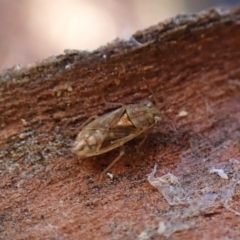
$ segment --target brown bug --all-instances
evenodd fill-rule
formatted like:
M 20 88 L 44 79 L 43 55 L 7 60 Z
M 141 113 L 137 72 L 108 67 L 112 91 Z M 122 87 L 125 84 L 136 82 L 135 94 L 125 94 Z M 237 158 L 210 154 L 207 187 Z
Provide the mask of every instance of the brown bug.
M 94 156 L 102 154 L 110 151 L 116 148 L 121 147 L 120 153 L 116 159 L 100 174 L 105 174 L 121 157 L 124 153 L 123 145 L 127 142 L 146 132 L 148 130 L 154 127 L 161 119 L 159 110 L 155 107 L 151 101 L 145 101 L 138 104 L 121 105 L 121 107 L 108 113 L 101 116 L 94 116 L 88 119 L 81 127 L 82 129 L 78 135 L 74 144 L 73 150 L 78 156 L 82 158 Z M 144 79 L 150 91 L 151 91 L 147 83 Z

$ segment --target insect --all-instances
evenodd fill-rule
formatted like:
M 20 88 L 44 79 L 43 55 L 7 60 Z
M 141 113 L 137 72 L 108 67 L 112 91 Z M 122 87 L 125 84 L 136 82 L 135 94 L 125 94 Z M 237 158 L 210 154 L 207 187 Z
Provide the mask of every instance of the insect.
M 78 135 L 76 139 L 72 150 L 80 157 L 83 158 L 99 155 L 110 151 L 116 148 L 120 148 L 120 153 L 115 159 L 101 174 L 105 174 L 121 157 L 124 153 L 124 149 L 123 147 L 125 143 L 145 133 L 150 129 L 154 127 L 161 119 L 159 110 L 155 107 L 151 101 L 145 101 L 137 104 L 121 105 L 121 107 L 117 109 L 98 117 L 99 116 L 94 116 L 87 120 L 81 127 L 82 129 Z M 146 81 L 145 81 L 148 87 L 149 87 Z

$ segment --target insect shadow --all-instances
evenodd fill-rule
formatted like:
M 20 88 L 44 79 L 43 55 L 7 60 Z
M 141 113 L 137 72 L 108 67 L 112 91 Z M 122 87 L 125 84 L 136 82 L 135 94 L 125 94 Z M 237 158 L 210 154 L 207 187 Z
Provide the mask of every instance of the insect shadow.
M 130 104 L 126 105 L 119 103 L 108 103 L 104 100 L 106 104 L 114 105 L 118 107 L 117 109 L 105 114 L 101 116 L 92 116 L 80 126 L 81 130 L 74 143 L 72 150 L 75 154 L 81 158 L 85 158 L 99 155 L 110 151 L 116 148 L 119 148 L 119 155 L 114 159 L 110 165 L 101 172 L 102 175 L 106 174 L 112 167 L 125 153 L 124 144 L 137 137 L 144 135 L 142 140 L 138 146 L 141 146 L 147 137 L 147 133 L 159 122 L 163 120 L 162 119 L 160 112 L 154 104 L 150 101 L 146 100 L 136 104 Z M 157 104 L 158 102 L 145 78 L 143 79 Z M 173 130 L 176 129 L 172 126 Z

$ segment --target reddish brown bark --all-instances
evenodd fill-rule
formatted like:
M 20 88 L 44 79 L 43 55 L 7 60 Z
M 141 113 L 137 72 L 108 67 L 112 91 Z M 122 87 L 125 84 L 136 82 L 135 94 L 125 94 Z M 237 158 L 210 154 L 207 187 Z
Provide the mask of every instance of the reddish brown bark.
M 239 9 L 229 12 L 211 10 L 197 14 L 179 16 L 135 34 L 134 37 L 141 45 L 132 40 L 127 42 L 117 41 L 93 52 L 69 52 L 64 55 L 57 56 L 25 68 L 4 70 L 1 75 L 0 102 L 0 168 L 1 172 L 0 193 L 0 239 L 163 239 L 173 231 L 171 239 L 218 239 L 223 236 L 235 239 L 239 237 L 240 216 L 227 209 L 228 205 L 236 211 L 240 210 L 239 203 L 238 174 L 240 155 L 239 145 L 240 129 L 240 40 Z M 96 157 L 80 161 L 69 151 L 83 121 L 92 115 L 102 114 L 111 110 L 109 106 L 105 106 L 102 100 L 103 94 L 108 102 L 135 103 L 150 96 L 149 91 L 142 80 L 142 76 L 146 78 L 160 103 L 161 112 L 169 117 L 176 128 L 176 133 L 168 131 L 164 134 L 166 126 L 160 124 L 156 132 L 149 135 L 140 152 L 134 150 L 138 140 L 126 144 L 126 155 L 112 168 L 113 180 L 105 178 L 102 182 L 98 181 L 99 174 L 118 154 L 118 150 Z M 177 177 L 181 186 L 191 198 L 190 206 L 170 206 L 159 191 L 149 184 L 147 176 L 157 162 L 157 176 L 171 172 Z M 215 173 L 209 173 L 212 168 L 224 170 L 229 179 L 223 179 Z M 160 222 L 168 228 L 161 236 Z M 184 110 L 186 115 L 181 117 Z

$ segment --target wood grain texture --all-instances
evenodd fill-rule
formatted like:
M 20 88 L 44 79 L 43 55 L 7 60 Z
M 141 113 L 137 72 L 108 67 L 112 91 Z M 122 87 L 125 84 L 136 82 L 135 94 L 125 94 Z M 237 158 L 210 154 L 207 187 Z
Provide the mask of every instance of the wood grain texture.
M 235 239 L 239 238 L 240 217 L 227 209 L 229 203 L 234 210 L 239 210 L 238 167 L 240 159 L 239 141 L 240 135 L 240 9 L 229 11 L 212 9 L 205 12 L 177 16 L 133 35 L 135 40 L 123 41 L 118 40 L 92 52 L 76 51 L 68 51 L 63 55 L 53 57 L 25 67 L 16 66 L 2 71 L 0 81 L 0 239 L 165 239 L 168 233 L 172 239 L 219 239 L 223 237 Z M 140 150 L 136 151 L 135 147 L 139 141 L 135 140 L 126 145 L 126 153 L 111 171 L 114 178 L 98 182 L 99 173 L 118 155 L 118 150 L 81 161 L 71 153 L 70 149 L 82 123 L 90 116 L 103 114 L 113 109 L 102 102 L 102 95 L 108 102 L 135 103 L 148 98 L 151 94 L 141 78 L 146 78 L 160 103 L 160 111 L 168 117 L 177 129 L 176 133 L 165 131 L 166 125 L 160 123 L 154 133 L 150 133 L 148 138 Z M 148 183 L 147 176 L 157 162 L 158 166 L 157 176 L 171 172 L 178 177 L 182 187 L 196 203 L 191 205 L 192 212 L 182 206 L 170 206 L 159 192 Z M 219 175 L 208 172 L 213 168 L 221 168 L 228 174 L 229 180 L 220 179 Z M 168 228 L 161 236 L 159 225 L 162 221 Z M 185 111 L 186 115 L 181 117 L 181 111 Z

